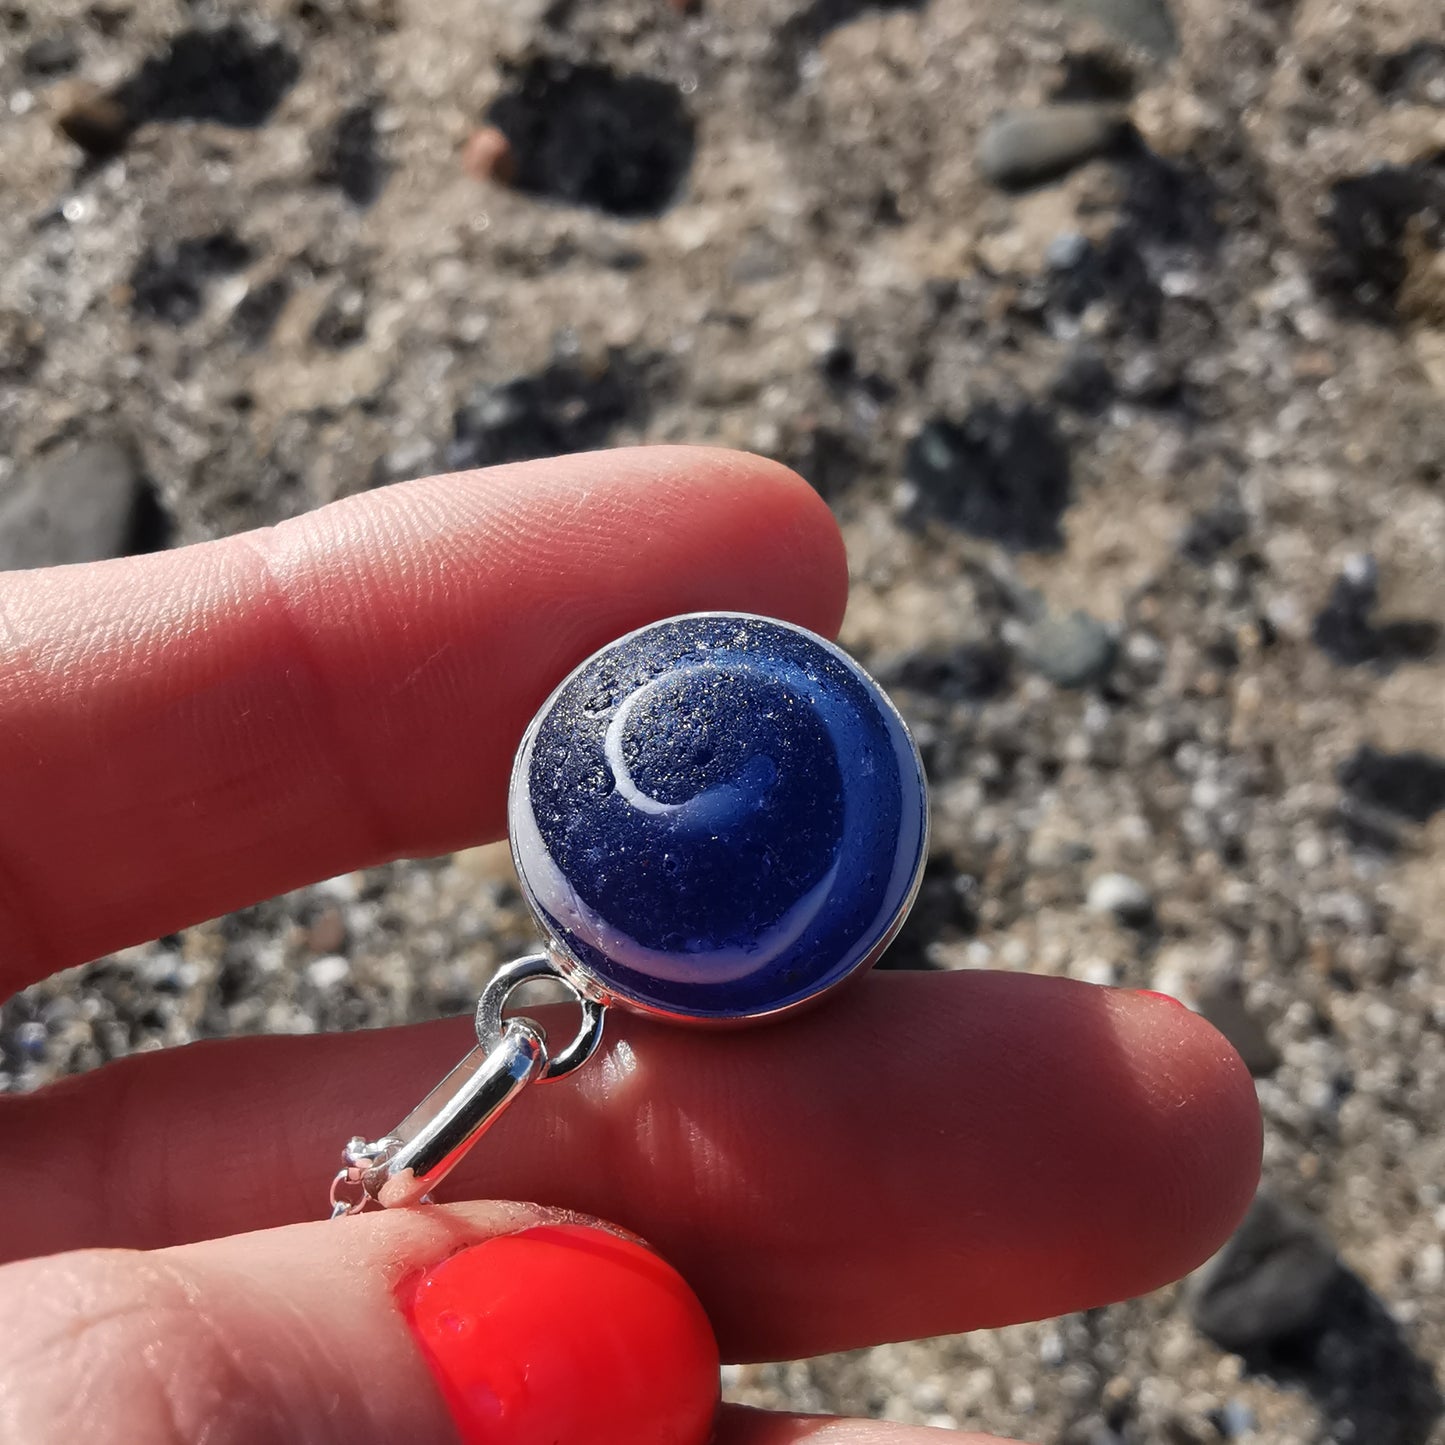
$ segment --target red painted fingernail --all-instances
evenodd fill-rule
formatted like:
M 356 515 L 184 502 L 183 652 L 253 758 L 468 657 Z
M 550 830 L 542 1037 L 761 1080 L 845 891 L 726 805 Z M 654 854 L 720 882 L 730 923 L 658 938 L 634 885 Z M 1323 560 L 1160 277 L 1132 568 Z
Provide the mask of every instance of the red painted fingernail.
M 1145 989 L 1135 991 L 1142 996 L 1157 999 L 1177 1007 L 1187 1009 L 1187 1005 L 1175 996 L 1159 991 Z
M 485 1241 L 451 1256 L 399 1292 L 399 1302 L 456 1423 L 463 1445 L 640 1445 L 704 1445 L 712 1433 L 719 1395 L 719 1357 L 712 1330 L 699 1302 L 675 1270 L 642 1245 L 598 1229 L 577 1225 L 547 1225 Z

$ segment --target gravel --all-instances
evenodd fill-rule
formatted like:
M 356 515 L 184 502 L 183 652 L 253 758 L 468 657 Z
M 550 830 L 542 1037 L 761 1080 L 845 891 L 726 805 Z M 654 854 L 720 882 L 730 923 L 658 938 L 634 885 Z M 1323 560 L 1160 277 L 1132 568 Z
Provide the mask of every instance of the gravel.
M 1445 265 L 1438 7 L 1425 0 L 1082 0 L 1013 4 L 706 3 L 436 4 L 415 15 L 385 0 L 271 0 L 59 10 L 20 0 L 1 60 L 0 511 L 12 517 L 53 459 L 110 438 L 127 447 L 174 542 L 267 524 L 400 476 L 582 446 L 684 439 L 753 448 L 802 469 L 842 520 L 855 584 L 843 641 L 885 677 L 922 747 L 934 789 L 933 856 L 894 966 L 1023 969 L 1166 991 L 1216 1017 L 1225 997 L 1265 1034 L 1253 1066 L 1266 1125 L 1265 1191 L 1336 1263 L 1325 1306 L 1290 1348 L 1252 1344 L 1192 1311 L 1189 1286 L 1061 1320 L 728 1372 L 732 1398 L 995 1431 L 1031 1441 L 1439 1445 L 1445 1333 L 1445 671 Z M 229 1033 L 353 1028 L 466 1011 L 489 972 L 531 937 L 503 854 L 480 850 L 335 878 L 35 987 L 0 1013 L 0 1078 L 29 1089 L 130 1051 Z M 1120 106 L 1130 134 L 1056 179 L 1013 192 L 978 171 L 978 146 L 995 116 L 1064 103 Z M 1039 619 L 1082 613 L 1114 639 L 1110 668 L 1076 689 L 1039 675 L 1027 642 Z M 1154 903 L 1147 927 L 1089 909 L 1090 882 L 1113 872 L 1134 880 Z M 1252 1268 L 1260 1319 L 1284 1288 Z

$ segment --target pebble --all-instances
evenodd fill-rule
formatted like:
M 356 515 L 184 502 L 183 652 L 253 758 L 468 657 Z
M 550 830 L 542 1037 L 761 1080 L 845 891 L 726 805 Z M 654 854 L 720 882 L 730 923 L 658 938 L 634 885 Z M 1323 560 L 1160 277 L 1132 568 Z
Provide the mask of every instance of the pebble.
M 1242 1354 L 1263 1349 L 1277 1342 L 1323 1328 L 1330 1295 L 1343 1273 L 1332 1249 L 1308 1221 L 1262 1192 L 1231 1240 L 1198 1272 L 1190 1313 L 1196 1327 L 1219 1347 Z
M 1234 1439 L 1252 1432 L 1257 1428 L 1257 1420 L 1254 1412 L 1245 1402 L 1238 1400 L 1230 1400 L 1219 1410 L 1217 1419 L 1220 1432 L 1226 1439 Z
M 1207 567 L 1232 548 L 1248 534 L 1250 520 L 1237 497 L 1227 493 L 1193 517 L 1179 540 L 1179 554 L 1196 566 Z
M 1428 248 L 1439 249 L 1445 194 L 1445 170 L 1424 157 L 1411 165 L 1378 165 L 1358 175 L 1345 177 L 1333 185 L 1322 223 L 1334 249 L 1320 276 L 1326 287 L 1349 297 L 1363 312 L 1385 322 L 1393 317 L 1395 303 L 1412 270 L 1412 231 Z
M 1113 872 L 1100 875 L 1089 887 L 1086 904 L 1090 912 L 1113 916 L 1123 923 L 1137 927 L 1148 922 L 1153 918 L 1153 901 L 1147 889 L 1135 879 L 1123 873 Z
M 621 73 L 601 64 L 575 64 L 559 57 L 539 56 L 512 73 L 511 83 L 490 107 L 486 120 L 506 135 L 516 153 L 515 186 L 524 193 L 629 218 L 658 215 L 679 199 L 691 171 L 696 143 L 696 121 L 681 87 L 651 76 Z
M 301 74 L 301 59 L 274 32 L 235 21 L 219 25 L 201 24 L 173 35 L 164 50 L 148 56 L 137 71 L 115 92 L 135 122 L 209 121 L 241 129 L 265 125 Z
M 1049 243 L 1045 252 L 1045 263 L 1051 270 L 1070 270 L 1081 263 L 1090 252 L 1090 244 L 1087 238 L 1079 232 L 1069 231 L 1055 236 Z
M 0 496 L 0 571 L 91 561 L 123 555 L 135 549 L 146 500 L 145 487 L 130 447 L 114 439 L 95 441 L 42 459 Z
M 1038 672 L 1059 687 L 1073 689 L 1085 688 L 1101 680 L 1112 666 L 1116 652 L 1116 640 L 1108 627 L 1085 612 L 1077 610 L 1067 615 L 1046 617 L 1031 629 L 1026 646 L 1029 659 Z
M 909 443 L 903 465 L 909 488 L 905 508 L 916 517 L 936 515 L 972 535 L 1018 551 L 1052 551 L 1062 545 L 1061 519 L 1072 495 L 1072 471 L 1068 448 L 1049 413 L 1032 403 L 1013 405 L 987 400 L 974 405 L 959 423 L 941 416 L 926 422 Z
M 320 183 L 334 186 L 354 204 L 360 207 L 370 206 L 377 198 L 386 183 L 388 166 L 380 148 L 377 105 L 373 100 L 349 107 L 341 113 L 322 141 L 318 156 L 317 178 Z
M 27 75 L 41 77 L 53 76 L 69 72 L 78 64 L 80 57 L 78 46 L 72 36 L 57 33 L 39 38 L 26 47 L 21 58 L 22 69 Z
M 315 959 L 307 965 L 305 972 L 308 980 L 318 990 L 329 990 L 339 985 L 349 977 L 351 972 L 351 964 L 346 958 L 336 955 L 331 955 Z
M 476 180 L 507 184 L 514 178 L 516 169 L 515 153 L 506 135 L 497 126 L 487 125 L 474 131 L 463 148 L 461 163 L 466 174 Z
M 1062 405 L 1087 414 L 1101 413 L 1113 398 L 1116 389 L 1113 376 L 1105 360 L 1095 350 L 1085 347 L 1072 352 L 1061 365 L 1051 385 L 1051 397 Z
M 346 919 L 340 908 L 332 903 L 322 907 L 305 930 L 305 943 L 309 951 L 318 956 L 327 956 L 341 954 L 347 945 L 348 931 Z
M 1081 102 L 1001 112 L 987 126 L 978 145 L 978 167 L 987 178 L 1002 186 L 1026 185 L 1056 177 L 1106 149 L 1120 137 L 1126 123 L 1125 113 L 1117 105 Z

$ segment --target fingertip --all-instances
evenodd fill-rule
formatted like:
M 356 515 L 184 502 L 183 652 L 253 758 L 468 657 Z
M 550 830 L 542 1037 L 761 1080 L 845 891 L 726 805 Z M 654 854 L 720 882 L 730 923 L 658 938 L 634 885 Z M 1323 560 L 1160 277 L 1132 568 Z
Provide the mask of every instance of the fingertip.
M 659 502 L 657 490 L 668 483 L 680 490 L 688 506 L 696 505 L 700 496 L 748 530 L 755 583 L 764 581 L 774 597 L 774 614 L 829 637 L 836 636 L 846 605 L 849 579 L 845 545 L 835 516 L 814 487 L 788 466 L 757 454 L 718 447 L 672 445 L 629 449 L 620 455 L 652 475 L 653 487 L 638 489 L 634 497 L 640 515 L 652 514 Z
M 1248 1208 L 1259 1182 L 1263 1136 L 1261 1115 L 1252 1077 L 1236 1050 L 1210 1023 L 1168 995 L 1110 989 L 1109 1005 L 1123 1058 L 1127 1060 L 1157 1156 L 1154 1185 L 1141 1200 L 1152 1216 L 1147 1236 L 1154 1245 L 1156 1285 L 1178 1278 L 1204 1261 L 1230 1236 Z

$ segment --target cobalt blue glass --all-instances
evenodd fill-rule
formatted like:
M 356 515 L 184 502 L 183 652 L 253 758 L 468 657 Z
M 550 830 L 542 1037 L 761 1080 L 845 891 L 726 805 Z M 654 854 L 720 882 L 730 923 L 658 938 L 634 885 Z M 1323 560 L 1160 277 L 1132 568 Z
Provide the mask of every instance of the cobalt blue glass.
M 927 804 L 922 764 L 902 720 L 875 682 L 839 648 L 797 626 L 741 614 L 706 613 L 673 618 L 641 629 L 603 648 L 569 676 L 545 704 L 524 737 L 511 780 L 511 844 L 521 882 L 564 974 L 593 998 L 677 1020 L 746 1020 L 792 1010 L 872 963 L 896 933 L 916 892 L 926 852 Z

